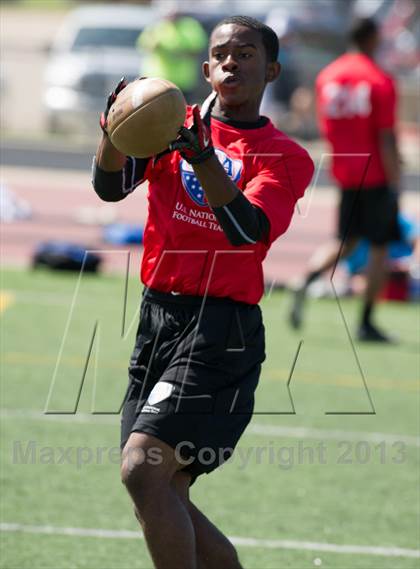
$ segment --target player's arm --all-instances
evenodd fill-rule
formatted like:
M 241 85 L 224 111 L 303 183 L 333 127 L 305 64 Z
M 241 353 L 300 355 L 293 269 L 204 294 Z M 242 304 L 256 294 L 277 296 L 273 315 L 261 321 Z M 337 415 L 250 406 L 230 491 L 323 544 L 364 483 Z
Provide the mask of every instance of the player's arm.
M 193 126 L 189 129 L 182 127 L 180 131 L 180 137 L 170 145 L 171 150 L 179 150 L 184 158 L 192 165 L 195 173 L 206 195 L 207 200 L 232 246 L 239 246 L 267 240 L 270 230 L 270 225 L 267 217 L 262 210 L 251 203 L 230 178 L 216 156 L 213 148 L 209 126 L 211 109 L 215 100 L 215 96 L 210 96 L 204 104 L 201 114 L 197 104 L 193 108 Z
M 98 166 L 105 171 L 114 172 L 122 170 L 126 163 L 127 157 L 116 149 L 112 144 L 107 134 L 104 132 L 98 146 L 95 158 Z
M 379 145 L 381 157 L 388 183 L 392 188 L 398 188 L 400 184 L 401 170 L 401 161 L 398 149 L 396 133 L 394 129 L 381 129 L 379 132 Z
M 268 219 L 262 210 L 251 203 L 230 178 L 215 155 L 201 163 L 193 165 L 195 173 L 206 195 L 207 200 L 230 243 L 235 246 L 245 245 L 267 240 L 270 229 L 270 225 Z
M 390 78 L 381 85 L 374 88 L 372 92 L 372 100 L 373 114 L 377 129 L 378 137 L 379 150 L 382 162 L 389 185 L 396 189 L 400 186 L 401 164 L 395 127 L 396 123 L 397 97 L 397 92 L 395 82 Z

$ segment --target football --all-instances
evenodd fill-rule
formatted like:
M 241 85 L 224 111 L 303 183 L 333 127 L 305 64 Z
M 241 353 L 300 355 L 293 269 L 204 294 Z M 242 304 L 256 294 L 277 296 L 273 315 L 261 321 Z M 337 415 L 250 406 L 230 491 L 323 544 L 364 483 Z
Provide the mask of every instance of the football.
M 179 129 L 184 123 L 186 115 L 186 103 L 183 95 L 179 88 L 171 82 L 160 78 L 142 78 L 129 83 L 118 95 L 109 112 L 107 122 L 107 131 L 112 144 L 123 154 L 141 158 L 153 156 L 167 149 L 170 143 L 177 138 Z

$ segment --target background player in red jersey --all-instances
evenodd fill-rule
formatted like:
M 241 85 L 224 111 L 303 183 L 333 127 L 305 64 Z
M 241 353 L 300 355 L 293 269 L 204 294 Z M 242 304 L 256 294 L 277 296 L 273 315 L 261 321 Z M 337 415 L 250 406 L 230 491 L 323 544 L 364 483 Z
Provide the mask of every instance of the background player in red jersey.
M 220 22 L 211 35 L 208 60 L 202 69 L 214 92 L 200 110 L 197 106 L 189 108 L 185 125 L 167 153 L 157 158 L 139 159 L 123 156 L 111 144 L 106 133 L 106 111 L 100 122 L 104 132 L 93 167 L 93 186 L 100 197 L 111 202 L 125 198 L 142 180 L 148 179 L 148 220 L 145 228 L 141 278 L 145 285 L 138 331 L 129 369 L 129 385 L 123 408 L 121 443 L 123 450 L 122 479 L 131 497 L 155 566 L 164 569 L 241 568 L 237 553 L 227 538 L 199 511 L 189 498 L 189 486 L 199 475 L 210 472 L 229 457 L 252 416 L 254 396 L 264 358 L 264 329 L 258 303 L 263 293 L 262 262 L 272 242 L 288 228 L 297 199 L 302 196 L 313 175 L 313 163 L 306 151 L 275 128 L 267 118 L 259 116 L 259 107 L 266 84 L 279 75 L 277 35 L 270 28 L 251 18 L 236 16 Z
M 352 252 L 361 237 L 367 238 L 371 243 L 371 251 L 363 309 L 358 334 L 359 340 L 376 341 L 390 341 L 372 322 L 372 311 L 378 294 L 383 284 L 386 270 L 387 244 L 398 238 L 397 206 L 397 191 L 400 180 L 400 164 L 395 131 L 396 91 L 393 79 L 378 66 L 374 59 L 380 40 L 379 30 L 373 19 L 360 19 L 354 23 L 351 32 L 351 43 L 355 49 L 337 59 L 321 71 L 316 82 L 317 105 L 321 132 L 330 144 L 332 151 L 332 173 L 342 190 L 339 217 L 338 239 L 315 253 L 301 288 L 296 291 L 290 317 L 291 324 L 296 328 L 301 327 L 303 307 L 308 286 L 324 272 L 335 266 L 339 257 L 345 257 Z

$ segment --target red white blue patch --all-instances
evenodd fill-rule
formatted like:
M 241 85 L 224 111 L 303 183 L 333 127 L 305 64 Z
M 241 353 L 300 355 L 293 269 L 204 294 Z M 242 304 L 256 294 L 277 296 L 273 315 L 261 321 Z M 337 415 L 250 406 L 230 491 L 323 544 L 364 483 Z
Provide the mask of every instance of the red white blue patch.
M 208 205 L 204 191 L 195 175 L 192 165 L 185 160 L 183 158 L 180 162 L 180 169 L 183 186 L 191 199 L 198 205 L 202 207 L 208 207 Z M 236 183 L 239 179 L 241 175 L 243 164 L 241 160 L 231 158 L 223 151 L 216 148 L 215 152 L 219 160 L 229 177 Z

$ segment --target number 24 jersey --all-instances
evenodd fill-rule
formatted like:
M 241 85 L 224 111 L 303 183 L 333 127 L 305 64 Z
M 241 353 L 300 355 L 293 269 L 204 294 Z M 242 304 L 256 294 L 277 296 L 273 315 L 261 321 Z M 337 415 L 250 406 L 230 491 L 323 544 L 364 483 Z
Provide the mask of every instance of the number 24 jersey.
M 316 83 L 317 106 L 320 128 L 326 138 L 330 143 L 333 154 L 332 161 L 332 173 L 343 188 L 358 189 L 361 185 L 365 188 L 383 186 L 386 182 L 386 176 L 379 149 L 379 131 L 383 129 L 392 129 L 395 125 L 396 91 L 394 80 L 370 58 L 361 53 L 348 53 L 338 58 L 319 73 Z

